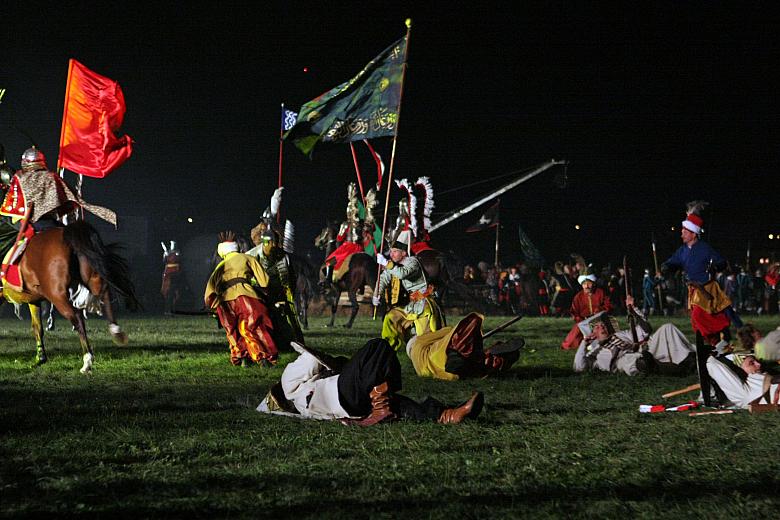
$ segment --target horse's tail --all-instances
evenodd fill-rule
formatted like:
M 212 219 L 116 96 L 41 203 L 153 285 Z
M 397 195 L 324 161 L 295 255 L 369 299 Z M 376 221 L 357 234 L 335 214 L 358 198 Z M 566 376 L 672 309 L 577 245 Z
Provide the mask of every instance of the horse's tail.
M 104 244 L 98 232 L 88 223 L 82 220 L 78 220 L 66 226 L 63 231 L 63 238 L 66 244 L 78 255 L 85 258 L 88 263 L 108 285 L 110 290 L 123 297 L 128 308 L 133 310 L 141 306 L 136 296 L 134 287 L 129 275 L 128 262 L 117 252 L 122 248 L 117 244 Z

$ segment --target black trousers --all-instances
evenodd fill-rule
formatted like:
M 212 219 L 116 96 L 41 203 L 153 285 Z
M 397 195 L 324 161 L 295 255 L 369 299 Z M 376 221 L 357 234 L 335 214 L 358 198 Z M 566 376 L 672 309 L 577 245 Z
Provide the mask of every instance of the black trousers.
M 345 364 L 339 375 L 338 386 L 340 404 L 351 416 L 360 417 L 369 415 L 372 409 L 370 393 L 374 387 L 387 381 L 389 389 L 391 408 L 399 417 L 414 420 L 437 420 L 445 406 L 437 400 L 429 397 L 421 403 L 396 393 L 402 388 L 401 369 L 396 353 L 385 339 L 376 338 L 369 341 L 355 353 L 351 359 Z

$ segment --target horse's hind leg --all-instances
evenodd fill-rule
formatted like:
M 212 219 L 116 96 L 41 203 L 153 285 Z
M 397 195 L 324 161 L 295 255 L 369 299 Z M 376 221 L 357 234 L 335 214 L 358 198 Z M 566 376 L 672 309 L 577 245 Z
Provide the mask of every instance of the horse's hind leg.
M 85 322 L 82 313 L 74 308 L 71 303 L 66 294 L 60 297 L 52 299 L 52 303 L 60 314 L 71 323 L 79 335 L 80 342 L 83 354 L 83 365 L 80 371 L 84 374 L 90 373 L 92 369 L 94 359 L 94 355 L 90 344 L 87 337 Z
M 48 359 L 46 353 L 44 343 L 44 331 L 43 324 L 41 320 L 41 310 L 40 306 L 32 304 L 27 304 L 31 315 L 31 323 L 33 335 L 36 341 L 36 365 L 41 365 L 47 362 Z
M 108 291 L 106 291 L 102 297 L 103 311 L 106 318 L 109 323 L 109 331 L 112 336 L 112 340 L 116 345 L 123 346 L 127 345 L 129 340 L 128 336 L 115 321 L 113 308 Z

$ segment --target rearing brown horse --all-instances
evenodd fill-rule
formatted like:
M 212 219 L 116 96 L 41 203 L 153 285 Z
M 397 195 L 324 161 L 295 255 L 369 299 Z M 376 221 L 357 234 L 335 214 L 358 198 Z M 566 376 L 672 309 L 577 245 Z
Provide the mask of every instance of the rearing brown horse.
M 138 304 L 125 260 L 117 254 L 115 245 L 105 245 L 96 230 L 84 221 L 80 220 L 63 227 L 52 228 L 38 233 L 30 238 L 19 264 L 24 286 L 20 293 L 3 282 L 3 295 L 10 303 L 28 303 L 32 320 L 32 329 L 37 349 L 37 364 L 44 364 L 47 360 L 44 342 L 44 330 L 40 315 L 40 301 L 47 300 L 52 303 L 60 314 L 70 321 L 79 335 L 83 353 L 82 373 L 89 373 L 92 367 L 94 355 L 88 340 L 82 313 L 75 310 L 69 298 L 68 289 L 77 287 L 79 283 L 87 287 L 92 294 L 101 299 L 104 315 L 109 323 L 109 330 L 115 343 L 126 345 L 128 338 L 115 321 L 111 298 L 112 294 L 124 297 L 128 308 L 136 308 Z

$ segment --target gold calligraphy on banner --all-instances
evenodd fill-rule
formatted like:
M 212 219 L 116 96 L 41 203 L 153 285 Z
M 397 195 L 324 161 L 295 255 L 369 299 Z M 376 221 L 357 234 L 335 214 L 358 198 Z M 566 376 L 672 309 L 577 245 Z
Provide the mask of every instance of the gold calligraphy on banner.
M 346 120 L 339 120 L 335 121 L 325 134 L 324 139 L 328 141 L 343 141 L 360 139 L 370 132 L 372 134 L 383 131 L 385 131 L 381 133 L 386 134 L 393 131 L 397 123 L 398 119 L 397 113 L 388 111 L 386 108 L 380 108 L 370 114 L 370 118 L 361 118 Z

